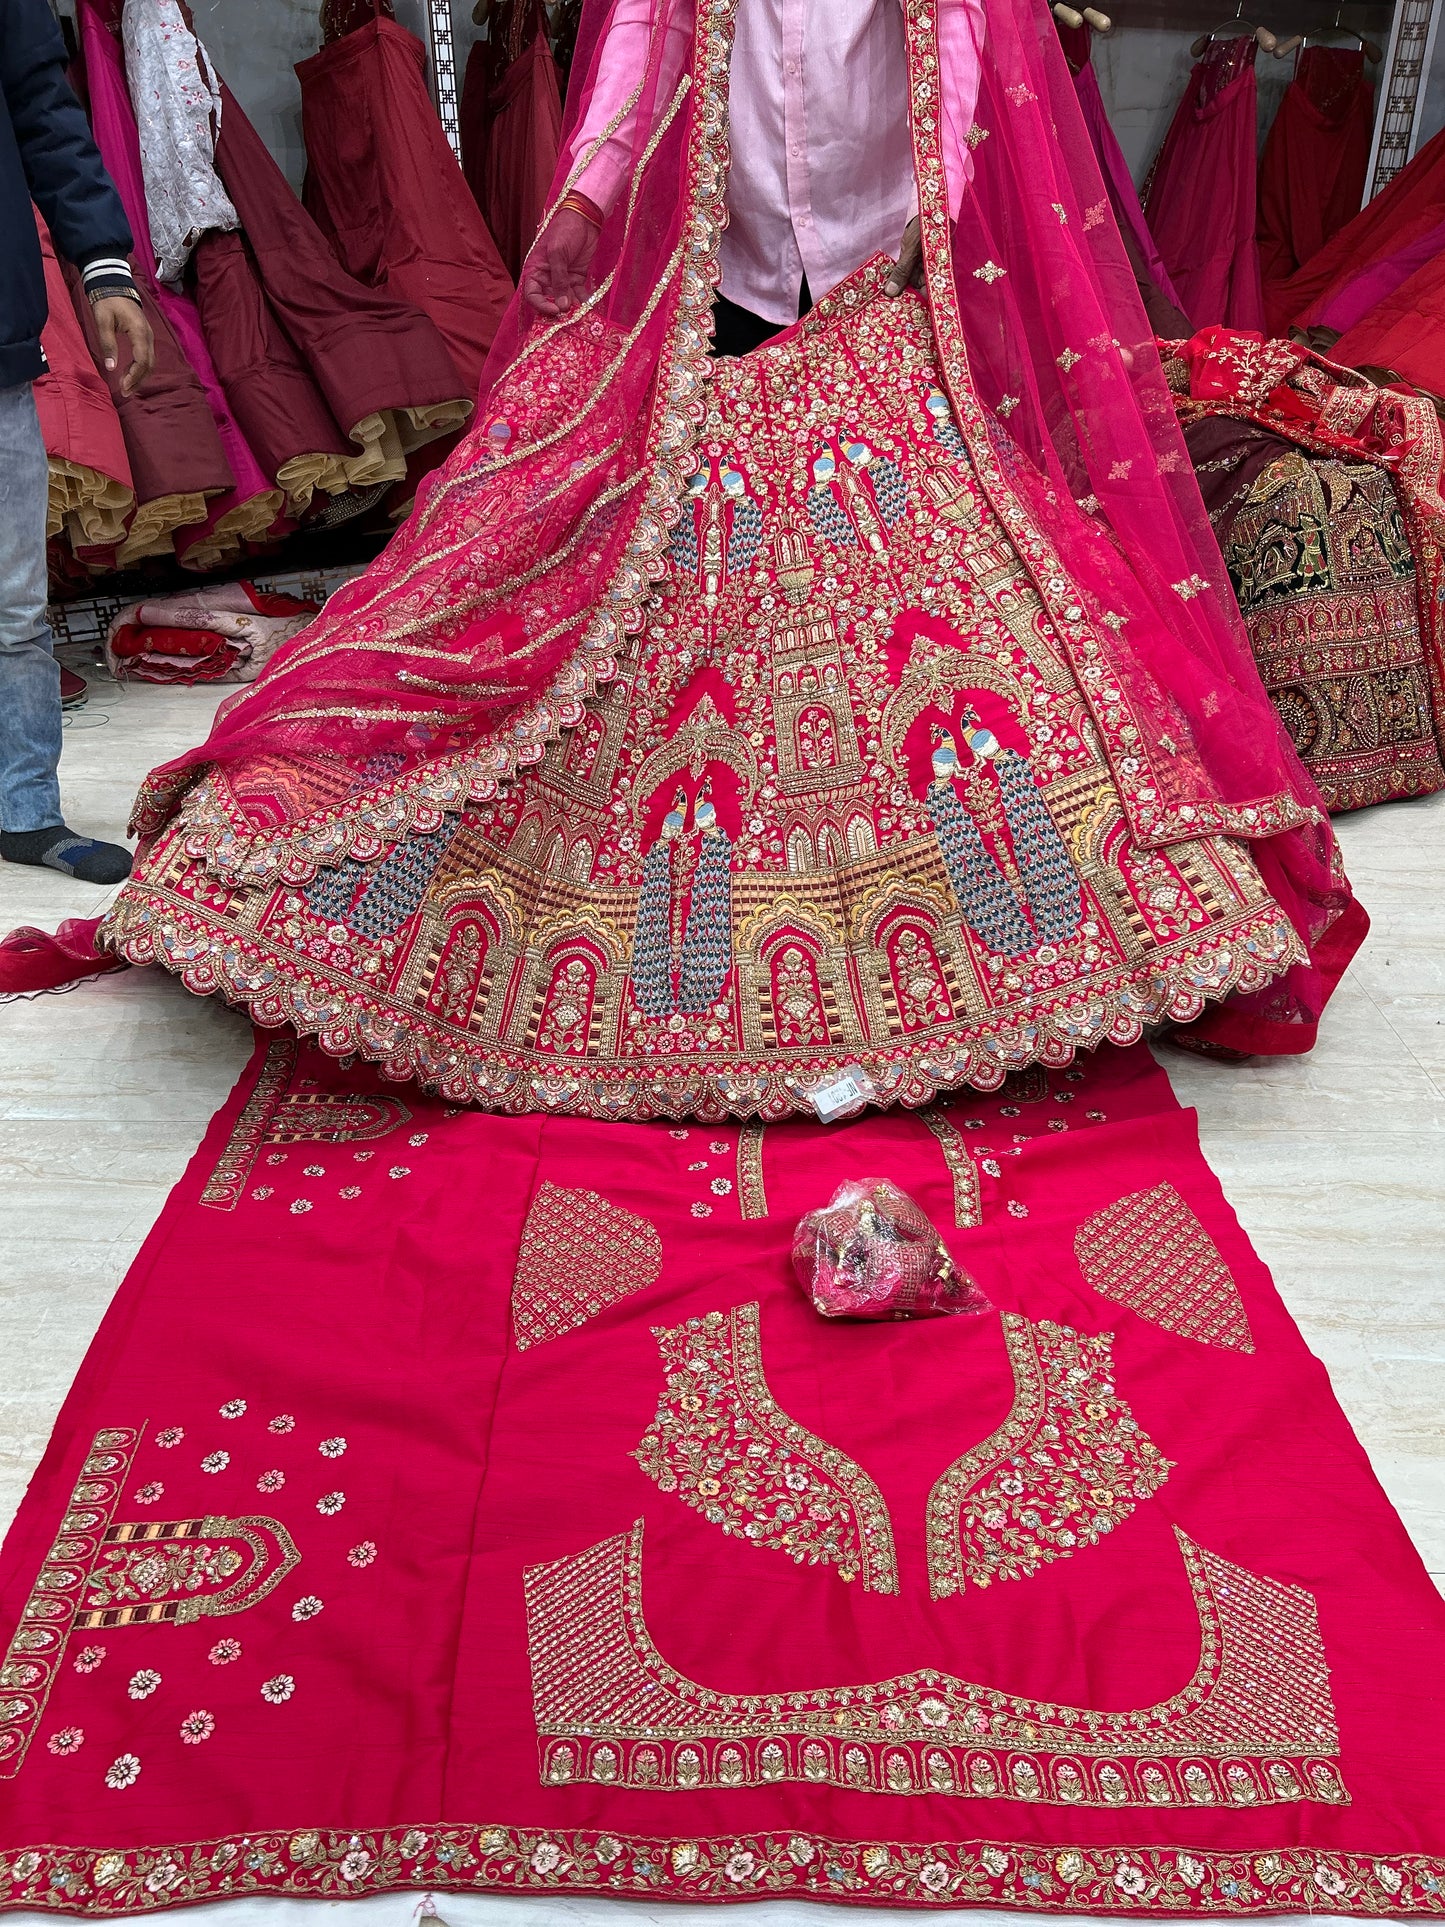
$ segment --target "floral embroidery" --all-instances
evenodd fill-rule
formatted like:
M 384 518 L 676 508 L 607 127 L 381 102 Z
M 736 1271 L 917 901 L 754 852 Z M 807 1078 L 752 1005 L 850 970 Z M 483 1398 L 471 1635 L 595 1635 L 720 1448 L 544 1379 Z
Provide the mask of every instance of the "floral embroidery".
M 150 1529 L 122 1527 L 99 1548 L 81 1580 L 78 1625 L 114 1624 L 192 1623 L 199 1618 L 243 1610 L 266 1596 L 297 1564 L 300 1556 L 291 1537 L 278 1522 L 254 1515 L 238 1520 L 214 1516 L 171 1522 L 152 1537 Z
M 125 1911 L 130 1896 L 163 1894 L 169 1902 L 232 1899 L 243 1853 L 248 1893 L 276 1896 L 348 1898 L 395 1891 L 399 1868 L 411 1886 L 461 1892 L 606 1894 L 657 1901 L 784 1897 L 893 1906 L 988 1907 L 1035 1913 L 1207 1918 L 1320 1913 L 1322 1896 L 1347 1900 L 1351 1914 L 1377 1918 L 1445 1915 L 1445 1858 L 1409 1853 L 1387 1858 L 1298 1847 L 1255 1854 L 1167 1845 L 1128 1849 L 1007 1841 L 842 1840 L 791 1832 L 676 1838 L 526 1827 L 432 1824 L 363 1833 L 344 1828 L 248 1834 L 157 1849 L 42 1848 L 14 1855 L 9 1864 L 12 1895 L 24 1906 L 99 1917 Z M 94 1901 L 76 1900 L 88 1888 Z
M 223 1404 L 219 1409 L 219 1415 L 225 1419 L 237 1419 L 247 1411 L 247 1401 L 240 1398 L 235 1398 Z
M 712 1207 L 698 1200 L 691 1205 L 690 1210 L 693 1217 L 701 1219 L 712 1215 Z
M 84 1675 L 94 1672 L 105 1659 L 107 1649 L 101 1645 L 88 1645 L 78 1652 L 74 1661 L 74 1670 L 78 1673 Z
M 283 1488 L 286 1482 L 286 1474 L 278 1468 L 272 1468 L 259 1475 L 256 1482 L 256 1489 L 263 1494 L 270 1494 Z
M 928 1506 L 928 1561 L 931 1595 L 941 1599 L 974 1585 L 1033 1576 L 1044 1564 L 1095 1544 L 1163 1484 L 1172 1465 L 1142 1431 L 1114 1387 L 1111 1335 L 1090 1336 L 1047 1321 L 1036 1324 L 1017 1314 L 1003 1314 L 1001 1327 L 1016 1386 L 1011 1414 L 990 1437 L 954 1462 L 935 1483 Z
M 1255 1349 L 1249 1322 L 1235 1280 L 1209 1233 L 1174 1187 L 1167 1183 L 1127 1195 L 1088 1219 L 1075 1234 L 1075 1252 L 1085 1279 L 1094 1290 L 1168 1332 L 1212 1346 L 1252 1353 Z
M 721 1177 L 716 1177 L 711 1180 L 709 1188 L 714 1195 L 721 1197 L 729 1196 L 733 1190 L 733 1185 L 731 1180 Z
M 427 1143 L 429 1134 L 425 1132 L 418 1132 L 409 1137 L 408 1142 L 411 1147 L 416 1148 L 423 1146 Z
M 204 1457 L 200 1462 L 202 1470 L 209 1474 L 217 1474 L 226 1469 L 230 1462 L 230 1455 L 228 1451 L 222 1450 L 216 1450 Z
M 152 1669 L 142 1669 L 133 1674 L 128 1683 L 127 1691 L 130 1698 L 137 1701 L 145 1699 L 152 1695 L 162 1682 L 160 1673 Z
M 746 1220 L 765 1218 L 768 1213 L 762 1154 L 765 1125 L 752 1121 L 739 1129 L 737 1148 L 737 1186 L 741 1215 Z
M 1297 1802 L 1348 1803 L 1337 1766 L 1338 1736 L 1313 1596 L 1302 1588 L 1267 1579 L 1201 1548 L 1175 1528 L 1200 1624 L 1200 1661 L 1183 1689 L 1153 1706 L 1121 1712 L 1043 1704 L 932 1669 L 872 1683 L 749 1696 L 706 1687 L 669 1667 L 652 1640 L 642 1610 L 642 1521 L 630 1531 L 525 1573 L 534 1708 L 543 1784 L 593 1783 L 665 1791 L 803 1782 L 868 1792 L 1043 1801 L 1088 1807 L 1253 1806 Z
M 289 1433 L 295 1429 L 296 1422 L 294 1416 L 287 1414 L 280 1414 L 270 1420 L 267 1428 L 272 1434 L 283 1435 Z
M 211 1712 L 204 1710 L 196 1710 L 187 1715 L 180 1725 L 180 1738 L 184 1744 L 197 1745 L 210 1738 L 215 1730 L 215 1718 Z
M 267 1145 L 309 1142 L 340 1144 L 385 1136 L 411 1120 L 410 1110 L 398 1099 L 389 1095 L 321 1092 L 289 1088 L 297 1066 L 298 1044 L 294 1036 L 271 1041 L 256 1081 L 237 1120 L 229 1141 L 201 1194 L 201 1203 L 211 1208 L 234 1211 L 255 1164 Z M 264 1162 L 274 1166 L 286 1163 L 286 1152 L 271 1151 Z M 250 1195 L 260 1202 L 274 1194 L 271 1186 L 255 1188 Z M 304 1167 L 306 1176 L 324 1175 L 324 1166 L 313 1163 Z
M 614 1205 L 594 1191 L 565 1188 L 545 1181 L 539 1188 L 524 1225 L 512 1293 L 512 1321 L 519 1351 L 577 1328 L 620 1299 L 656 1284 L 662 1265 L 662 1242 L 653 1224 Z
M 359 1569 L 367 1567 L 375 1562 L 378 1550 L 374 1542 L 368 1540 L 361 1542 L 350 1549 L 347 1556 L 349 1565 Z
M 338 1458 L 344 1454 L 347 1449 L 347 1439 L 343 1436 L 337 1435 L 321 1441 L 318 1447 L 319 1452 L 328 1459 Z
M 324 1516 L 333 1516 L 341 1511 L 345 1503 L 345 1493 L 339 1490 L 334 1490 L 321 1496 L 316 1503 L 316 1510 Z
M 761 1362 L 758 1304 L 752 1303 L 690 1319 L 677 1328 L 654 1328 L 667 1377 L 654 1421 L 633 1455 L 662 1491 L 674 1492 L 725 1532 L 762 1547 L 786 1552 L 798 1563 L 833 1565 L 845 1581 L 862 1575 L 864 1590 L 896 1594 L 899 1584 L 888 1510 L 875 1484 L 855 1462 L 791 1419 L 772 1398 Z
M 728 1154 L 732 1147 L 728 1142 L 720 1140 L 710 1141 L 709 1150 L 714 1155 L 719 1156 Z
M 290 1700 L 295 1690 L 295 1681 L 293 1676 L 286 1674 L 278 1674 L 264 1681 L 260 1689 L 261 1695 L 269 1704 L 280 1704 Z
M 233 1638 L 223 1638 L 215 1643 L 209 1650 L 208 1657 L 211 1663 L 215 1665 L 229 1664 L 240 1658 L 242 1653 L 241 1643 Z
M 151 1481 L 138 1488 L 134 1495 L 135 1504 L 150 1505 L 158 1502 L 164 1496 L 165 1486 L 159 1481 Z
M 291 1616 L 294 1622 L 303 1622 L 315 1617 L 323 1610 L 323 1601 L 314 1595 L 301 1597 L 292 1607 Z
M 961 1228 L 975 1228 L 983 1223 L 978 1175 L 963 1138 L 949 1117 L 939 1109 L 930 1108 L 917 1113 L 919 1119 L 939 1141 L 952 1183 L 955 1226 Z
M 70 1726 L 58 1730 L 47 1740 L 47 1748 L 54 1755 L 61 1757 L 69 1756 L 78 1750 L 84 1741 L 84 1730 L 76 1726 Z
M 141 1770 L 141 1763 L 138 1757 L 129 1752 L 118 1757 L 107 1769 L 104 1777 L 106 1786 L 115 1790 L 125 1789 L 134 1784 L 138 1778 Z
M 388 1174 L 391 1179 L 401 1179 L 411 1174 L 409 1167 L 399 1165 L 390 1167 Z
M 171 1449 L 180 1444 L 185 1436 L 183 1428 L 176 1426 L 171 1426 L 158 1431 L 155 1438 L 156 1445 L 163 1449 Z
M 314 1207 L 312 1201 L 302 1198 L 298 1198 L 292 1202 L 289 1208 L 290 1212 L 294 1215 L 309 1213 Z

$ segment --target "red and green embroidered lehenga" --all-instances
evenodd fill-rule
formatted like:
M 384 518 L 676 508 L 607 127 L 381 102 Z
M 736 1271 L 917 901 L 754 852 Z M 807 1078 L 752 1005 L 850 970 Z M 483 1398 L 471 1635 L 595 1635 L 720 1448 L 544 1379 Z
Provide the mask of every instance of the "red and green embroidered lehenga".
M 733 0 L 658 0 L 630 108 L 631 189 L 605 217 L 586 300 L 551 322 L 518 304 L 497 348 L 474 427 L 386 554 L 221 715 L 209 744 L 151 780 L 137 816 L 150 840 L 102 941 L 322 1042 L 486 1107 L 619 1117 L 789 1115 L 851 1071 L 878 1101 L 911 1105 L 1170 1020 L 1234 1049 L 1303 1049 L 1361 928 L 1321 808 L 1255 676 L 1050 22 L 1023 5 L 992 10 L 964 182 L 947 176 L 936 23 L 926 0 L 904 0 L 926 261 L 923 294 L 885 295 L 882 257 L 865 264 L 794 327 L 748 357 L 708 362 L 708 325 L 726 187 L 727 67 Z M 578 75 L 608 20 L 599 7 Z

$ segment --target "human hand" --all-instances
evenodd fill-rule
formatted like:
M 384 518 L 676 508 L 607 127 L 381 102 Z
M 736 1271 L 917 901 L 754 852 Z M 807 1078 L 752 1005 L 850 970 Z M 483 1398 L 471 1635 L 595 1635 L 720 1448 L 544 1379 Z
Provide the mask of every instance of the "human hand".
M 898 258 L 886 281 L 885 292 L 890 296 L 899 296 L 906 286 L 921 286 L 922 274 L 922 250 L 920 220 L 915 216 L 907 223 L 900 242 Z
M 106 372 L 114 373 L 118 364 L 118 336 L 124 336 L 130 348 L 130 365 L 121 381 L 121 394 L 126 397 L 132 395 L 151 372 L 154 364 L 154 341 L 151 327 L 140 304 L 128 297 L 112 296 L 95 301 L 93 312 Z
M 568 313 L 579 305 L 587 290 L 588 271 L 597 247 L 599 226 L 575 208 L 564 204 L 552 219 L 530 255 L 523 273 L 523 294 L 529 305 L 542 315 L 550 317 Z

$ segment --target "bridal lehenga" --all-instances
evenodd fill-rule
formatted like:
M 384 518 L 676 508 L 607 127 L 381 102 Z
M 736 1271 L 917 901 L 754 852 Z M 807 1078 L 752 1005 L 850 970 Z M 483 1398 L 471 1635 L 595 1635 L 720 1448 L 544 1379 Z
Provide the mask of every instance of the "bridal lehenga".
M 925 290 L 889 297 L 882 257 L 866 264 L 793 327 L 748 357 L 707 362 L 705 323 L 721 204 L 727 42 L 702 30 L 719 3 L 697 24 L 691 73 L 701 106 L 656 111 L 595 297 L 547 330 L 520 310 L 472 432 L 394 545 L 222 720 L 210 746 L 151 786 L 142 822 L 156 833 L 106 925 L 105 942 L 347 1054 L 359 1053 L 467 1103 L 623 1118 L 812 1113 L 841 1077 L 871 1101 L 918 1106 L 959 1083 L 995 1088 L 1010 1070 L 1224 1008 L 1227 1020 L 1306 1046 L 1329 982 L 1319 952 L 1349 902 L 1317 796 L 1281 737 L 1234 617 L 1141 313 L 1111 310 L 1102 216 L 1064 175 L 1037 93 L 1057 76 L 1013 21 L 992 26 L 962 212 L 928 241 Z M 620 291 L 666 141 L 680 141 L 684 190 L 647 299 Z M 916 165 L 925 200 L 949 178 L 945 139 L 930 121 L 933 18 L 909 3 Z M 1036 151 L 1058 194 L 1034 235 L 1010 232 L 997 204 Z

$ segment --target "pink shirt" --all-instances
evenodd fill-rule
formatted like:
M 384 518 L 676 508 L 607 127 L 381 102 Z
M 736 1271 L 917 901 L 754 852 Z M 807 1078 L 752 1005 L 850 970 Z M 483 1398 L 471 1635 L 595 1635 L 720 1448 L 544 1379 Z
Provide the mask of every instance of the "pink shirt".
M 778 325 L 796 320 L 803 276 L 814 299 L 822 297 L 879 249 L 895 255 L 904 227 L 917 209 L 908 118 L 908 67 L 900 0 L 739 0 L 730 75 L 730 167 L 727 190 L 728 220 L 721 246 L 722 293 L 739 305 Z M 943 75 L 945 163 L 955 210 L 972 170 L 967 140 L 977 96 L 984 0 L 938 0 L 938 28 Z M 569 150 L 574 161 L 620 111 L 645 50 L 653 0 L 617 0 L 600 63 L 598 87 Z M 587 166 L 575 185 L 606 209 L 624 185 L 633 146 L 627 122 Z M 687 53 L 682 32 L 673 29 L 664 52 L 663 92 L 670 95 Z

